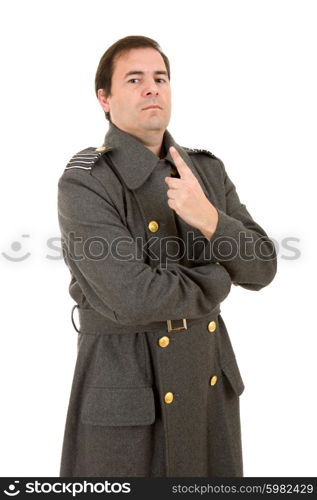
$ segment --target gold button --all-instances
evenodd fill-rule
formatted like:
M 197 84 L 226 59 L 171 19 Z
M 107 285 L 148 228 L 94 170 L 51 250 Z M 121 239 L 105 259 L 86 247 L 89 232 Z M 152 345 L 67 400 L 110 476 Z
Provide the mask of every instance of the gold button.
M 151 232 L 156 232 L 158 230 L 159 226 L 159 224 L 154 220 L 153 220 L 149 222 L 148 227 Z
M 211 321 L 208 323 L 208 327 L 207 327 L 209 332 L 214 332 L 216 329 L 216 323 L 215 321 Z
M 174 397 L 172 392 L 167 392 L 164 397 L 164 399 L 165 403 L 169 404 L 170 403 L 173 401 L 173 397 Z
M 211 377 L 210 381 L 210 385 L 213 386 L 216 384 L 217 380 L 217 376 L 215 375 Z
M 168 346 L 170 342 L 170 340 L 168 336 L 164 336 L 160 338 L 158 342 L 161 348 L 162 346 L 163 348 Z
M 97 150 L 95 151 L 100 152 L 105 151 L 107 148 L 105 146 L 101 146 L 95 149 Z
M 220 265 L 220 264 L 217 260 L 215 263 L 216 265 Z

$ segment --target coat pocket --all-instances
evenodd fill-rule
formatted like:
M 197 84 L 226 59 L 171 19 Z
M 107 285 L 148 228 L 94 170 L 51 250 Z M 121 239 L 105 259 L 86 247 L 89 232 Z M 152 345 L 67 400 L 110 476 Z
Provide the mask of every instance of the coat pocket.
M 155 408 L 153 391 L 151 387 L 122 388 L 118 387 L 109 388 L 105 387 L 87 387 L 84 396 L 81 414 L 81 422 L 85 424 L 107 426 L 126 426 L 149 425 L 153 423 L 155 419 Z
M 235 357 L 232 358 L 232 359 L 228 361 L 222 366 L 221 365 L 221 369 L 223 373 L 229 382 L 236 395 L 239 396 L 241 395 L 245 388 L 243 380 L 241 376 L 239 368 Z

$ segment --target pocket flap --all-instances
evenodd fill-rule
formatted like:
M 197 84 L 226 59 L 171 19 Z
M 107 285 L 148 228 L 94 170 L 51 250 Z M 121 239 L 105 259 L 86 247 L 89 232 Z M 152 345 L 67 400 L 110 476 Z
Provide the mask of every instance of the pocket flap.
M 245 387 L 240 372 L 237 362 L 235 358 L 231 360 L 223 366 L 221 368 L 225 376 L 226 376 L 230 383 L 233 389 L 238 396 L 240 396 L 244 390 Z
M 84 397 L 81 414 L 81 422 L 85 424 L 108 426 L 119 426 L 148 425 L 153 423 L 155 419 L 155 408 L 153 391 L 151 387 L 131 388 L 116 388 L 94 387 L 87 387 Z

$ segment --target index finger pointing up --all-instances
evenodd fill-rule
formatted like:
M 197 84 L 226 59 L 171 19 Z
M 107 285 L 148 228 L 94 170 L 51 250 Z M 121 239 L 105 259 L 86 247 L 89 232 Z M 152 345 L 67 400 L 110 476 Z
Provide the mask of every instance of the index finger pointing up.
M 171 155 L 174 161 L 181 178 L 187 177 L 185 176 L 192 172 L 191 171 L 188 166 L 175 148 L 176 147 L 171 146 L 169 149 Z

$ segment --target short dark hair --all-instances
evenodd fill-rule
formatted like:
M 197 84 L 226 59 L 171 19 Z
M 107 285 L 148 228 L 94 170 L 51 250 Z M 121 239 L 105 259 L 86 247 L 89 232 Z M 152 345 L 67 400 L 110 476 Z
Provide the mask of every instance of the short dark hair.
M 170 79 L 170 65 L 167 56 L 162 52 L 161 48 L 157 42 L 150 38 L 142 36 L 128 36 L 120 39 L 108 48 L 101 58 L 98 66 L 95 78 L 95 91 L 98 96 L 98 89 L 103 89 L 107 95 L 111 95 L 111 89 L 112 77 L 114 70 L 115 59 L 120 54 L 127 52 L 131 49 L 148 47 L 157 50 L 161 55 L 164 61 L 169 79 Z M 105 112 L 106 118 L 110 121 L 110 113 Z

